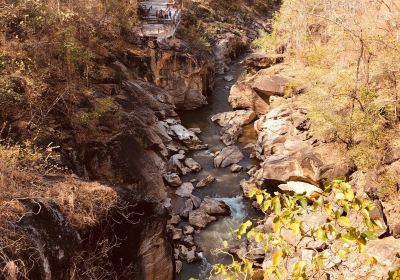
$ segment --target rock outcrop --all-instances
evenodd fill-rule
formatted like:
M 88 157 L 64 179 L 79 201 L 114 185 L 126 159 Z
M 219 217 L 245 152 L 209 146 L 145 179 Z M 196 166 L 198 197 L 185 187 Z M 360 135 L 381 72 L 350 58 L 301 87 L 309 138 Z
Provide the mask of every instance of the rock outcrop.
M 230 215 L 230 208 L 224 202 L 209 198 L 205 198 L 198 209 L 189 213 L 189 224 L 194 227 L 200 229 L 204 228 L 209 224 L 217 219 L 216 216 L 226 216 Z
M 240 150 L 238 146 L 230 146 L 223 148 L 219 154 L 214 158 L 214 166 L 224 168 L 236 163 L 240 162 L 244 157 L 243 153 Z

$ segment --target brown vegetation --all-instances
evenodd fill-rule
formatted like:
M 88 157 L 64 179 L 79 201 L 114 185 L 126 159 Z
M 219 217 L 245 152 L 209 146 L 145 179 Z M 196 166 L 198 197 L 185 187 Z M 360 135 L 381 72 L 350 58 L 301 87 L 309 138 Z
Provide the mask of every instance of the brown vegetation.
M 309 106 L 313 133 L 321 140 L 330 142 L 335 141 L 345 143 L 358 169 L 365 171 L 378 170 L 381 178 L 390 178 L 396 175 L 382 168 L 397 152 L 397 148 L 393 143 L 398 136 L 399 116 L 398 81 L 400 77 L 399 60 L 400 45 L 398 40 L 399 26 L 399 2 L 395 0 L 385 1 L 306 1 L 288 0 L 283 2 L 281 10 L 276 16 L 273 33 L 266 34 L 256 41 L 256 45 L 267 51 L 286 49 L 286 62 L 291 66 L 291 74 L 307 86 L 306 94 L 302 97 Z M 388 188 L 393 190 L 393 180 L 387 180 L 392 182 Z

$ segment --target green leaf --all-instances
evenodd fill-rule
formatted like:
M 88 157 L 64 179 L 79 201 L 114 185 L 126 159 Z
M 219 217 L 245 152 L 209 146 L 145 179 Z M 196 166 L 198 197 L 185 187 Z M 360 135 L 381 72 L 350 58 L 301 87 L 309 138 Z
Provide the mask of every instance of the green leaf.
M 237 233 L 239 238 L 240 239 L 242 235 L 246 234 L 248 229 L 248 228 L 252 226 L 252 222 L 250 221 L 246 221 L 245 223 L 241 224 L 239 228 Z
M 301 229 L 301 222 L 299 221 L 295 221 L 290 224 L 290 228 L 295 236 L 296 236 L 300 233 Z
M 306 266 L 306 262 L 304 261 L 298 261 L 295 265 L 292 272 L 292 276 L 296 278 L 297 278 L 301 277 L 304 272 L 305 266 Z
M 278 219 L 274 222 L 273 230 L 276 234 L 277 233 L 280 231 L 281 222 L 280 219 Z
M 259 206 L 260 205 L 261 205 L 264 199 L 264 196 L 261 194 L 257 194 L 256 196 L 256 200 Z
M 279 214 L 281 211 L 281 204 L 279 196 L 277 196 L 272 199 L 272 206 L 275 214 Z
M 324 260 L 327 258 L 323 255 L 325 254 L 320 254 L 315 257 L 314 256 L 313 262 L 315 267 L 319 270 L 323 268 L 324 262 Z
M 351 188 L 347 188 L 344 192 L 345 199 L 349 201 L 353 201 L 354 199 L 354 193 L 352 189 Z
M 321 228 L 318 228 L 315 234 L 316 238 L 322 241 L 324 241 L 328 240 L 327 234 L 325 230 L 324 229 L 320 227 Z
M 302 196 L 299 200 L 299 202 L 301 206 L 304 210 L 306 210 L 308 205 L 307 199 L 303 197 Z
M 340 239 L 345 242 L 348 243 L 353 243 L 355 242 L 357 238 L 349 233 L 343 233 L 340 235 Z
M 244 267 L 243 271 L 248 274 L 251 275 L 253 274 L 253 265 L 250 261 L 244 260 Z
M 376 234 L 372 231 L 366 231 L 363 233 L 367 239 L 372 240 L 376 240 L 378 238 Z
M 351 227 L 351 222 L 349 218 L 345 216 L 342 216 L 337 219 L 337 220 L 340 226 L 341 225 L 343 227 L 347 228 Z
M 279 266 L 279 265 L 281 262 L 283 258 L 283 252 L 280 250 L 278 250 L 273 254 L 272 258 L 272 262 L 273 266 Z
M 346 247 L 347 248 L 340 249 L 338 252 L 339 255 L 341 259 L 345 260 L 346 259 L 348 254 L 350 253 L 350 249 Z
M 250 198 L 253 198 L 259 191 L 259 189 L 255 188 L 251 189 L 248 193 L 248 197 Z
M 261 210 L 265 213 L 270 208 L 272 204 L 271 205 L 271 201 L 269 198 L 268 200 L 264 200 L 263 204 L 261 208 Z

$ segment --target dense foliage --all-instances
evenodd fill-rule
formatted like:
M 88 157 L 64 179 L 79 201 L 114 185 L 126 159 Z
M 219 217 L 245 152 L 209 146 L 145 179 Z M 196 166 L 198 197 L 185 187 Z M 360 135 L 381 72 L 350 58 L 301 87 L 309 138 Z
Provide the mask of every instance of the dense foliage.
M 308 87 L 304 99 L 310 106 L 310 116 L 314 134 L 325 141 L 340 141 L 346 143 L 355 162 L 360 169 L 376 168 L 384 159 L 388 143 L 397 132 L 399 113 L 398 83 L 400 75 L 400 46 L 398 38 L 399 30 L 399 0 L 381 1 L 347 1 L 337 0 L 333 1 L 319 0 L 306 1 L 286 0 L 282 5 L 280 12 L 276 17 L 272 34 L 263 34 L 254 44 L 266 51 L 276 50 L 277 48 L 286 49 L 286 60 L 292 65 L 294 75 Z
M 213 273 L 217 275 L 223 275 L 225 279 L 250 279 L 256 273 L 262 272 L 264 279 L 320 279 L 324 273 L 333 268 L 327 264 L 337 255 L 344 261 L 352 251 L 364 252 L 369 240 L 375 240 L 377 236 L 376 232 L 382 228 L 381 221 L 370 218 L 370 212 L 375 208 L 375 204 L 370 199 L 357 196 L 350 185 L 341 179 L 326 184 L 323 192 L 310 195 L 300 194 L 286 194 L 276 193 L 272 195 L 264 190 L 255 189 L 249 193 L 249 198 L 254 198 L 265 215 L 265 219 L 254 225 L 251 221 L 246 221 L 234 233 L 239 240 L 244 238 L 255 244 L 252 248 L 263 248 L 266 257 L 261 264 L 256 265 L 252 256 L 253 252 L 249 251 L 238 260 L 234 258 L 231 265 L 218 264 L 214 266 Z M 323 250 L 316 250 L 309 256 L 302 254 L 302 250 L 310 248 L 313 242 L 318 244 L 318 248 L 327 248 Z M 369 257 L 365 261 L 369 266 L 377 262 L 373 257 Z M 225 241 L 225 248 L 230 245 Z M 225 253 L 229 252 L 221 250 Z

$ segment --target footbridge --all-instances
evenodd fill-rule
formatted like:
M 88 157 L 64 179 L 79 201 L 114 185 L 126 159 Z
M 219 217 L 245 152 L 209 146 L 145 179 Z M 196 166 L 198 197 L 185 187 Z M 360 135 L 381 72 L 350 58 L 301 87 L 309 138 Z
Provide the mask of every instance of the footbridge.
M 146 1 L 139 1 L 139 14 L 140 22 L 138 30 L 139 35 L 145 37 L 149 37 L 161 40 L 174 36 L 177 28 L 180 23 L 183 7 L 183 0 L 150 0 Z

